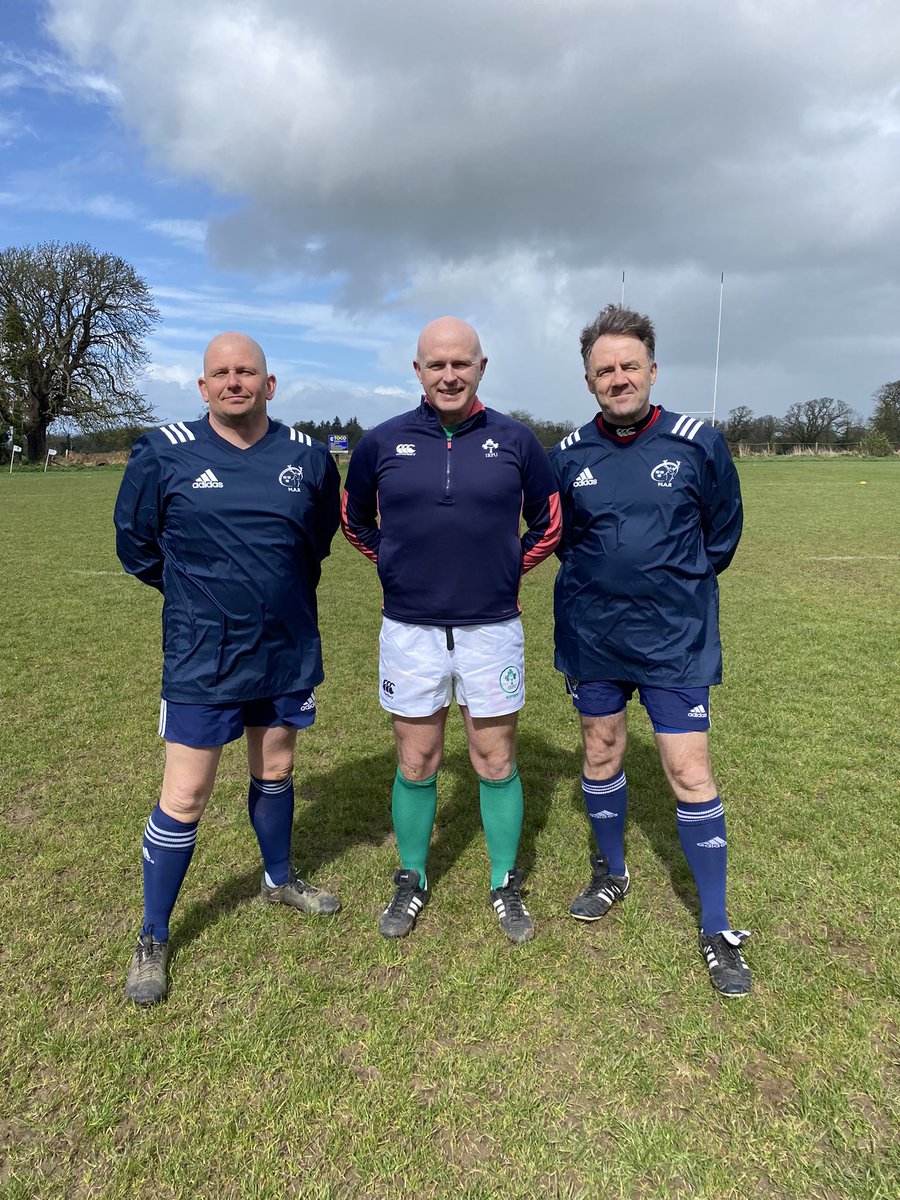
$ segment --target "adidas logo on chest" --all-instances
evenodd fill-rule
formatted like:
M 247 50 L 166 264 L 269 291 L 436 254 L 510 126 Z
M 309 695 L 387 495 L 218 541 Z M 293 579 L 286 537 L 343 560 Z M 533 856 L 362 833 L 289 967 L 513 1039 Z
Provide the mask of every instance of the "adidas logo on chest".
M 225 486 L 216 476 L 211 469 L 208 468 L 192 482 L 192 489 L 200 489 L 213 488 L 220 489 Z

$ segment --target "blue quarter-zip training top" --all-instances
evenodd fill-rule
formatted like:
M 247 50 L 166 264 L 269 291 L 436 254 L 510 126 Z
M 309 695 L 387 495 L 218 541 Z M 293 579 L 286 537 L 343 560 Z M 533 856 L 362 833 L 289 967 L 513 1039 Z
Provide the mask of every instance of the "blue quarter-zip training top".
M 343 498 L 342 524 L 348 540 L 377 564 L 385 617 L 413 624 L 458 626 L 501 622 L 520 615 L 518 592 L 522 574 L 551 554 L 560 536 L 559 499 L 547 453 L 533 432 L 523 424 L 476 401 L 471 414 L 449 437 L 437 413 L 424 397 L 416 409 L 386 421 L 364 435 L 351 457 Z M 521 534 L 522 517 L 528 529 Z

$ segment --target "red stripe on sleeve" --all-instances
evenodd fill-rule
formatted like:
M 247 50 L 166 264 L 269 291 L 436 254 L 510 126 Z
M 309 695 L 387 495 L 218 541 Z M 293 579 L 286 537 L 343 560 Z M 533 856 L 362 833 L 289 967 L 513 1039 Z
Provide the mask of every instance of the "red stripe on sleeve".
M 542 537 L 525 555 L 523 561 L 523 574 L 537 565 L 551 554 L 559 542 L 562 531 L 562 517 L 559 493 L 555 492 L 548 497 L 549 519 L 547 527 Z
M 351 527 L 347 514 L 348 498 L 348 493 L 345 488 L 342 496 L 341 507 L 341 525 L 343 534 L 351 544 L 373 562 L 377 564 L 377 554 L 363 543 Z

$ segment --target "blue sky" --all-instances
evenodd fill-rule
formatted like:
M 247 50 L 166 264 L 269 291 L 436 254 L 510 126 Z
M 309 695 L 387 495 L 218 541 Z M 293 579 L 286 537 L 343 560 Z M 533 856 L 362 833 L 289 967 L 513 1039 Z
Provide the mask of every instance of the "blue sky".
M 717 415 L 741 404 L 779 415 L 795 400 L 833 395 L 866 416 L 875 387 L 900 376 L 900 91 L 895 63 L 900 10 L 879 0 L 848 6 L 827 0 L 740 0 L 726 7 L 701 0 L 549 0 L 437 3 L 432 0 L 295 4 L 290 0 L 170 0 L 122 5 L 119 0 L 6 0 L 0 47 L 0 245 L 82 240 L 129 259 L 150 284 L 163 317 L 150 346 L 153 364 L 143 386 L 164 421 L 200 412 L 195 382 L 205 341 L 223 328 L 242 328 L 262 342 L 279 382 L 274 413 L 287 420 L 356 416 L 368 426 L 417 402 L 411 362 L 418 328 L 448 311 L 475 323 L 490 361 L 481 394 L 487 403 L 577 425 L 592 413 L 577 354 L 579 328 L 604 304 L 621 296 L 656 320 L 660 369 L 655 398 L 671 409 L 703 413 L 712 403 L 720 272 L 726 273 Z

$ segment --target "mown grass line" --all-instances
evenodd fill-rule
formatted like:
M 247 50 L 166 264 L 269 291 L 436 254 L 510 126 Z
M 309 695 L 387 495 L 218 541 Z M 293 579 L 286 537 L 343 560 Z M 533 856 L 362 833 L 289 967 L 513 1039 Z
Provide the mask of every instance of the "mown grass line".
M 604 921 L 586 928 L 566 917 L 567 902 L 585 882 L 589 844 L 580 798 L 577 723 L 552 666 L 552 572 L 546 564 L 524 580 L 528 689 L 518 752 L 528 808 L 522 852 L 538 939 L 526 948 L 506 945 L 487 902 L 487 861 L 459 719 L 451 721 L 431 874 L 435 896 L 410 940 L 387 944 L 376 932 L 395 862 L 388 803 L 394 756 L 387 721 L 375 699 L 379 591 L 372 566 L 338 538 L 319 591 L 327 672 L 316 726 L 298 745 L 297 866 L 344 898 L 337 919 L 315 922 L 258 903 L 259 862 L 246 813 L 242 748 L 229 747 L 175 921 L 170 1001 L 151 1013 L 126 1008 L 120 993 L 140 911 L 139 835 L 158 791 L 159 598 L 119 572 L 109 519 L 120 472 L 113 469 L 0 477 L 0 701 L 0 1072 L 0 1194 L 4 1197 L 471 1197 L 792 1197 L 894 1199 L 898 1174 L 898 851 L 896 673 L 898 634 L 900 463 L 802 460 L 740 462 L 747 512 L 746 537 L 721 586 L 727 681 L 714 695 L 714 761 L 729 820 L 732 919 L 756 932 L 747 949 L 756 980 L 750 1000 L 726 1005 L 712 994 L 696 945 L 696 913 L 689 876 L 680 856 L 673 810 L 643 712 L 631 713 L 629 860 L 634 892 Z

